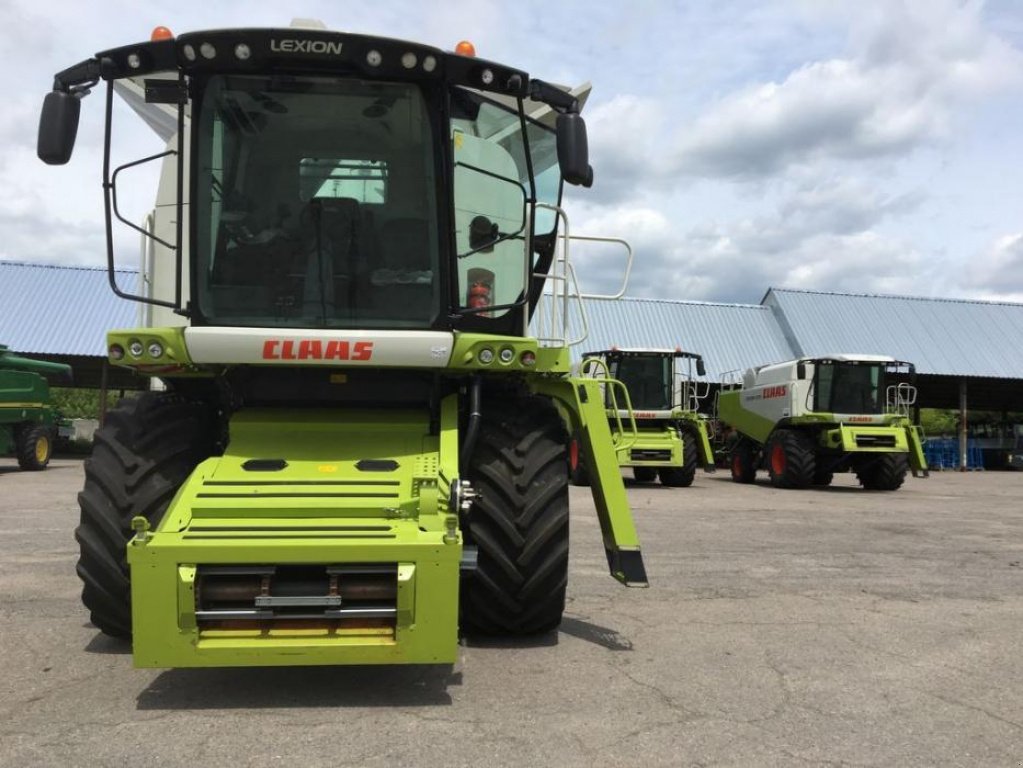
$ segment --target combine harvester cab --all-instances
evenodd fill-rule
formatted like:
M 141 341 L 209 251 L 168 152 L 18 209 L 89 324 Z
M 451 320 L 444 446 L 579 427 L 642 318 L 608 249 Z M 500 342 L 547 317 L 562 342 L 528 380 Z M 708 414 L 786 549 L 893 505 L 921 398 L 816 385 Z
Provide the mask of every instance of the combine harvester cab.
M 646 586 L 646 577 L 597 382 L 569 376 L 568 335 L 540 340 L 527 334 L 532 313 L 545 300 L 567 318 L 573 273 L 558 229 L 567 225 L 559 205 L 562 183 L 591 185 L 581 107 L 589 88 L 567 91 L 506 66 L 413 43 L 306 27 L 224 30 L 174 36 L 158 27 L 152 41 L 105 51 L 57 75 L 43 108 L 38 155 L 52 165 L 70 159 L 82 96 L 106 80 L 107 140 L 104 176 L 112 289 L 146 305 L 150 323 L 109 333 L 109 360 L 162 380 L 166 390 L 123 401 L 107 417 L 86 470 L 78 538 L 84 602 L 95 625 L 108 634 L 132 637 L 135 664 L 148 667 L 455 662 L 459 631 L 518 636 L 556 628 L 564 609 L 569 547 L 567 415 L 594 470 L 594 496 L 611 576 L 629 586 Z M 143 296 L 125 295 L 113 282 L 112 218 L 117 217 L 117 176 L 138 163 L 110 171 L 109 124 L 115 87 L 168 143 L 167 152 L 146 159 L 163 164 L 157 203 L 144 225 Z
M 21 357 L 10 353 L 5 345 L 0 345 L 0 455 L 14 454 L 21 469 L 33 471 L 43 470 L 49 464 L 55 441 L 62 429 L 61 418 L 51 400 L 47 375 L 71 378 L 71 366 Z
M 636 482 L 651 482 L 658 478 L 668 487 L 688 487 L 693 483 L 698 465 L 708 472 L 715 471 L 713 452 L 709 440 L 708 419 L 699 413 L 700 402 L 706 398 L 709 388 L 702 356 L 677 349 L 613 349 L 585 353 L 580 368 L 581 375 L 601 381 L 604 387 L 604 401 L 619 467 L 631 467 Z M 572 479 L 575 485 L 589 485 L 588 468 L 584 459 L 577 450 L 572 452 Z
M 765 468 L 775 488 L 801 488 L 830 485 L 834 473 L 853 471 L 865 489 L 892 491 L 900 488 L 910 468 L 916 477 L 928 474 L 922 446 L 922 434 L 909 415 L 916 398 L 913 365 L 882 355 L 834 355 L 825 357 L 801 359 L 749 369 L 741 378 L 726 375 L 718 400 L 719 420 L 732 429 L 730 463 L 733 481 L 752 484 L 758 469 Z

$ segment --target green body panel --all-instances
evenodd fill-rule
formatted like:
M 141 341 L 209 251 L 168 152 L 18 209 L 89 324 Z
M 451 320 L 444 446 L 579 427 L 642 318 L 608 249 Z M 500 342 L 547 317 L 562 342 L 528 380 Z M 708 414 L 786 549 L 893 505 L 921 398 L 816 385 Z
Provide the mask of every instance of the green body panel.
M 689 423 L 697 436 L 697 449 L 699 453 L 698 459 L 705 468 L 714 468 L 715 464 L 715 460 L 712 445 L 711 447 L 709 424 L 708 420 L 698 414 L 687 412 L 684 417 Z
M 615 448 L 619 466 L 624 467 L 642 466 L 659 467 L 681 466 L 683 462 L 683 442 L 676 428 L 672 424 L 648 425 L 638 420 L 637 425 L 638 434 L 630 444 Z M 667 458 L 632 458 L 644 451 L 669 451 Z
M 560 404 L 570 420 L 572 431 L 580 437 L 580 446 L 587 468 L 609 565 L 612 576 L 627 586 L 648 586 L 646 576 L 641 564 L 639 541 L 629 508 L 627 495 L 619 467 L 618 458 L 603 402 L 604 396 L 601 380 L 591 378 L 569 378 L 537 377 L 529 381 L 532 391 L 554 398 Z
M 127 547 L 131 575 L 134 662 L 139 667 L 173 667 L 331 664 L 452 663 L 457 657 L 459 570 L 463 549 L 456 510 L 449 509 L 452 482 L 459 474 L 458 394 L 442 400 L 439 433 L 432 435 L 427 411 L 378 409 L 320 410 L 278 408 L 241 410 L 231 417 L 229 445 L 223 455 L 202 461 L 178 492 L 155 531 L 141 530 Z M 314 630 L 259 628 L 210 629 L 197 623 L 195 582 L 201 566 L 281 566 L 300 565 L 388 564 L 398 565 L 397 616 L 393 628 L 358 631 L 327 626 Z M 553 398 L 582 434 L 611 575 L 628 586 L 647 586 L 640 550 L 603 405 L 599 382 L 538 373 L 524 379 L 534 392 Z M 251 459 L 284 460 L 287 466 L 271 471 L 245 469 Z M 368 471 L 357 466 L 363 460 L 396 462 L 382 471 Z M 563 355 L 548 356 L 556 368 Z
M 718 411 L 720 419 L 732 428 L 758 443 L 764 444 L 776 425 L 774 421 L 743 408 L 741 404 L 741 390 L 720 390 L 718 401 Z
M 53 427 L 60 418 L 52 406 L 48 382 L 42 374 L 55 374 L 68 375 L 71 369 L 67 365 L 19 357 L 8 353 L 6 346 L 0 345 L 0 454 L 10 453 L 16 449 L 15 430 L 20 427 L 37 425 Z
M 462 547 L 456 518 L 448 508 L 450 480 L 458 475 L 457 402 L 453 394 L 442 403 L 440 434 L 431 436 L 427 414 L 411 411 L 256 409 L 237 412 L 230 422 L 230 444 L 224 455 L 203 461 L 182 486 L 156 530 L 139 532 L 128 547 L 132 589 L 134 661 L 140 667 L 326 664 L 452 663 L 457 657 L 458 578 Z M 391 629 L 198 629 L 194 585 L 197 567 L 205 565 L 339 565 L 356 563 L 398 565 L 397 617 Z M 284 459 L 288 465 L 276 471 L 247 471 L 243 465 L 251 459 Z M 394 469 L 359 470 L 361 460 L 394 460 Z
M 909 457 L 910 466 L 914 474 L 922 474 L 926 476 L 929 470 L 926 460 L 923 446 L 924 440 L 922 428 L 916 425 L 906 425 L 906 436 L 909 449 Z
M 835 427 L 823 430 L 819 434 L 819 443 L 822 448 L 846 453 L 855 452 L 877 452 L 881 453 L 892 452 L 908 452 L 908 444 L 906 430 L 900 427 L 876 426 L 867 426 L 840 424 Z M 891 438 L 894 442 L 893 446 L 857 445 L 857 438 L 863 438 L 874 439 L 879 438 Z

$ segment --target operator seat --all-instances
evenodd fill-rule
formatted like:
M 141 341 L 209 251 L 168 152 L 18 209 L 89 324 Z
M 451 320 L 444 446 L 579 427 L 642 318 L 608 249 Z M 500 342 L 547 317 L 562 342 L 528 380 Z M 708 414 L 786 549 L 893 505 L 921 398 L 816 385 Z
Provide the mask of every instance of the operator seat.
M 353 198 L 314 198 L 305 206 L 300 217 L 302 237 L 301 253 L 303 258 L 304 288 L 301 298 L 303 316 L 316 317 L 326 314 L 328 318 L 349 314 L 357 306 L 356 279 L 360 271 L 358 241 L 360 214 L 358 201 Z
M 371 283 L 374 299 L 374 314 L 383 317 L 425 321 L 431 319 L 434 308 L 434 277 L 431 256 L 432 249 L 429 239 L 429 224 L 424 218 L 402 217 L 389 220 L 381 228 L 379 239 L 380 260 L 371 274 Z

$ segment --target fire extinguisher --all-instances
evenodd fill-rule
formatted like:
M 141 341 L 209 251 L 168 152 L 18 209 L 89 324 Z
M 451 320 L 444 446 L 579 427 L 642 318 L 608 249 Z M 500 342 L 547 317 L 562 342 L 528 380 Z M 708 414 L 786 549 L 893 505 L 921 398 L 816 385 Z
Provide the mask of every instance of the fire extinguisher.
M 480 268 L 473 268 L 468 270 L 467 277 L 468 287 L 466 301 L 466 305 L 470 308 L 478 309 L 484 307 L 490 307 L 493 303 L 493 293 L 495 276 L 492 271 Z M 482 312 L 478 314 L 489 317 L 490 313 Z

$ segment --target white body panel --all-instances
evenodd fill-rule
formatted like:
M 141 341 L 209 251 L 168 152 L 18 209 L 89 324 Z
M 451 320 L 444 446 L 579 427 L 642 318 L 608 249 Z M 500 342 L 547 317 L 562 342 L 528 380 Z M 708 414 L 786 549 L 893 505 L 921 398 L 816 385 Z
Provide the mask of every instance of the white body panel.
M 812 389 L 816 366 L 811 362 L 804 362 L 805 378 L 797 379 L 798 359 L 749 369 L 744 373 L 741 400 L 743 408 L 775 422 L 781 419 L 799 416 L 813 412 L 813 396 Z M 816 359 L 840 362 L 891 363 L 897 362 L 892 357 L 868 354 L 833 354 L 820 356 Z M 885 423 L 885 416 L 881 414 L 834 414 L 839 421 L 851 423 Z
M 194 363 L 293 365 L 364 365 L 368 367 L 419 367 L 436 368 L 445 367 L 450 360 L 454 339 L 454 333 L 437 331 L 386 331 L 254 328 L 230 327 L 192 327 L 185 330 L 186 345 L 191 359 Z

